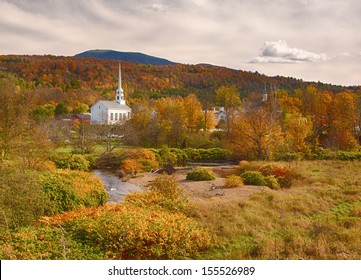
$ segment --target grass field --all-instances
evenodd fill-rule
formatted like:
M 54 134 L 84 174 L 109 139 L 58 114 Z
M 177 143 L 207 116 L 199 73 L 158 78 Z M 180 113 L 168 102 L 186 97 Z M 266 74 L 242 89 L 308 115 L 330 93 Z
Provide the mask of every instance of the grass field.
M 199 257 L 203 259 L 361 259 L 361 161 L 301 161 L 290 165 L 298 175 L 291 188 L 274 191 L 253 194 L 248 200 L 242 199 L 233 203 L 222 200 L 211 200 L 207 202 L 198 203 L 192 216 L 215 235 L 213 248 Z

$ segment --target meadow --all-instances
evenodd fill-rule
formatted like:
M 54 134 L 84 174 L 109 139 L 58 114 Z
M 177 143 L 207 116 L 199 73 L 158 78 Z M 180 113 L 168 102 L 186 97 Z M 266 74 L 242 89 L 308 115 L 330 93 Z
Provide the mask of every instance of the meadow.
M 230 204 L 226 200 L 216 199 L 199 203 L 193 213 L 193 217 L 211 232 L 214 238 L 214 247 L 201 255 L 200 259 L 324 259 L 361 259 L 361 161 L 299 161 L 293 163 L 289 166 L 299 175 L 294 179 L 291 188 L 255 193 L 247 199 L 241 199 Z

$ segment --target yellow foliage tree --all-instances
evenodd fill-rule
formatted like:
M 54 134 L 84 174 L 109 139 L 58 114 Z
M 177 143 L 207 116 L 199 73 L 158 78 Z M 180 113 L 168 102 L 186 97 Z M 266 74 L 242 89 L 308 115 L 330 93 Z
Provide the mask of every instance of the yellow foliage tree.
M 286 142 L 289 146 L 292 151 L 302 151 L 305 149 L 306 145 L 305 139 L 312 135 L 312 130 L 313 126 L 312 122 L 309 117 L 304 117 L 298 111 L 294 113 L 289 113 L 285 116 L 284 121 L 284 127 L 286 134 Z
M 239 107 L 241 103 L 240 97 L 235 86 L 234 85 L 232 86 L 227 86 L 229 87 L 224 86 L 220 87 L 216 92 L 216 102 L 218 105 L 223 107 L 225 112 L 225 118 L 226 130 L 228 134 L 229 132 L 231 123 L 234 116 L 235 109 Z
M 330 139 L 332 147 L 343 150 L 354 150 L 359 146 L 355 136 L 356 135 L 355 131 L 357 124 L 357 111 L 356 109 L 357 97 L 354 93 L 344 92 L 336 95 L 333 101 L 332 106 L 332 110 L 330 126 Z
M 193 94 L 191 94 L 184 98 L 183 104 L 183 108 L 185 119 L 185 125 L 188 131 L 193 132 L 197 131 L 201 125 L 203 116 L 201 103 L 199 101 L 197 97 Z
M 235 155 L 241 158 L 250 158 L 265 159 L 269 158 L 276 147 L 282 143 L 282 135 L 281 128 L 277 121 L 270 117 L 270 112 L 264 108 L 259 108 L 239 115 L 235 119 L 231 124 L 230 132 L 227 140 L 229 147 Z

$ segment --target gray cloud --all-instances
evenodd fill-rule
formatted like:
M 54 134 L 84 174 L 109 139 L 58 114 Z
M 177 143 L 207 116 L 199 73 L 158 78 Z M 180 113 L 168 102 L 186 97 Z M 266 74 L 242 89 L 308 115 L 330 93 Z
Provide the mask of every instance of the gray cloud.
M 84 50 L 100 48 L 124 51 L 138 51 L 184 63 L 196 63 L 203 62 L 245 70 L 256 71 L 267 74 L 276 72 L 300 78 L 311 72 L 304 69 L 311 62 L 323 62 L 319 72 L 312 73 L 315 80 L 348 84 L 361 83 L 360 78 L 356 74 L 361 72 L 361 66 L 353 65 L 345 75 L 336 75 L 326 70 L 336 56 L 345 63 L 341 69 L 347 72 L 346 60 L 351 63 L 352 59 L 341 53 L 358 54 L 361 41 L 358 30 L 361 25 L 361 1 L 354 0 L 222 0 L 133 0 L 0 0 L 0 53 L 73 55 Z M 266 41 L 258 57 L 248 61 L 257 54 L 256 49 Z M 278 41 L 281 37 L 285 41 Z

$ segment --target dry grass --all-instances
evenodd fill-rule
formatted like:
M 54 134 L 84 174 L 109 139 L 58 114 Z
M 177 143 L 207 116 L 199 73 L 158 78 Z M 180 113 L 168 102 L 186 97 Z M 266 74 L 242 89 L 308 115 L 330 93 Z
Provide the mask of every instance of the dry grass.
M 193 214 L 194 218 L 212 231 L 216 237 L 216 247 L 201 257 L 208 259 L 361 259 L 361 162 L 327 161 L 291 163 L 291 167 L 300 175 L 290 189 L 264 192 L 252 194 L 249 199 L 233 199 L 229 201 L 225 199 L 213 199 L 198 201 L 196 210 Z

